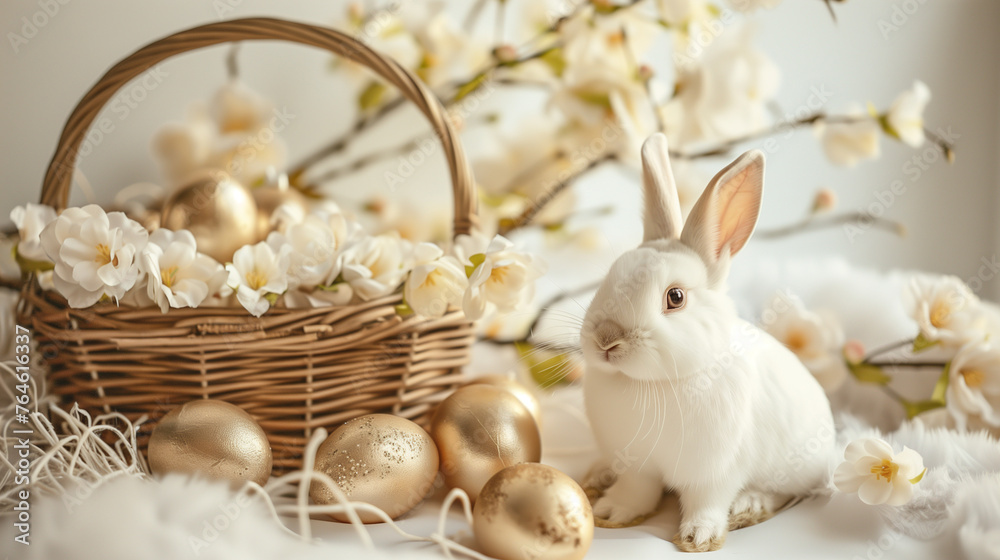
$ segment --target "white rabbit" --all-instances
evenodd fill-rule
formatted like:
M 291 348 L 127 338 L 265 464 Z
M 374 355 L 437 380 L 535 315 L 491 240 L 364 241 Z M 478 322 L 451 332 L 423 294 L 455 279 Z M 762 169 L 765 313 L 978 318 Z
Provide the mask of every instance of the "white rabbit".
M 761 522 L 787 501 L 825 487 L 835 432 L 830 407 L 823 390 L 795 355 L 759 328 L 739 318 L 725 288 L 731 257 L 745 245 L 757 223 L 763 183 L 764 155 L 759 151 L 746 152 L 713 178 L 693 208 L 683 229 L 676 187 L 670 170 L 666 137 L 656 133 L 642 147 L 645 200 L 643 244 L 617 258 L 588 308 L 580 334 L 585 365 L 584 390 L 587 413 L 603 457 L 591 475 L 615 480 L 595 505 L 594 514 L 612 524 L 626 523 L 653 511 L 666 487 L 679 495 L 682 517 L 675 543 L 683 551 L 706 551 L 720 549 L 729 530 Z

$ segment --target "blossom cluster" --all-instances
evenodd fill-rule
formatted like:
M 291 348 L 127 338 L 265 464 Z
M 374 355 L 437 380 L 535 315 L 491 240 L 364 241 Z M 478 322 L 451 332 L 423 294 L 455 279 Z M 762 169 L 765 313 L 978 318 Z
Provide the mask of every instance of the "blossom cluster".
M 953 276 L 915 275 L 906 283 L 903 299 L 919 332 L 914 340 L 907 342 L 911 354 L 934 350 L 943 371 L 934 396 L 926 401 L 909 403 L 911 416 L 935 408 L 945 407 L 956 428 L 962 432 L 973 425 L 1000 429 L 1000 342 L 1000 309 L 978 298 L 963 281 Z M 865 347 L 857 340 L 847 340 L 836 315 L 828 310 L 809 310 L 798 298 L 779 295 L 767 308 L 775 313 L 762 326 L 780 342 L 795 353 L 828 393 L 836 391 L 852 373 L 861 381 L 885 384 L 891 379 L 877 359 L 884 351 L 865 357 Z M 910 357 L 905 356 L 890 365 L 905 368 Z M 908 350 L 901 345 L 893 349 Z
M 496 13 L 506 31 L 484 38 L 473 23 L 480 11 L 474 7 L 461 27 L 439 3 L 349 3 L 336 25 L 417 74 L 438 94 L 461 129 L 470 117 L 462 108 L 463 98 L 478 87 L 493 92 L 496 84 L 541 92 L 541 107 L 526 118 L 510 118 L 503 109 L 486 121 L 498 124 L 477 145 L 471 157 L 481 197 L 484 227 L 491 228 L 518 216 L 544 193 L 600 162 L 614 160 L 637 168 L 640 142 L 654 132 L 665 132 L 674 151 L 711 153 L 735 139 L 802 125 L 813 126 L 830 161 L 847 167 L 879 156 L 882 134 L 916 148 L 925 142 L 923 113 L 931 97 L 929 87 L 919 80 L 897 96 L 886 111 L 851 109 L 845 114 L 794 114 L 776 123 L 771 114 L 780 83 L 780 69 L 755 43 L 754 27 L 740 13 L 775 8 L 782 0 L 730 0 L 727 4 L 705 0 L 657 0 L 653 2 L 612 2 L 605 0 L 570 2 L 548 1 L 514 3 Z M 333 66 L 357 85 L 358 108 L 373 117 L 398 94 L 358 65 L 337 60 Z M 677 158 L 673 168 L 685 214 L 708 180 L 696 162 Z M 560 231 L 576 210 L 573 189 L 564 189 L 534 219 L 548 231 Z
M 52 285 L 75 308 L 88 307 L 102 301 L 123 302 L 139 306 L 156 305 L 165 313 L 172 308 L 227 305 L 233 297 L 251 314 L 260 317 L 274 305 L 293 307 L 319 307 L 371 300 L 402 291 L 404 306 L 400 311 L 440 318 L 450 307 L 460 307 L 472 321 L 492 310 L 508 313 L 531 300 L 535 281 L 545 272 L 540 259 L 515 249 L 510 241 L 500 236 L 460 235 L 447 252 L 436 244 L 411 242 L 392 232 L 372 236 L 329 201 L 307 213 L 292 205 L 280 206 L 273 216 L 275 228 L 264 241 L 238 249 L 225 265 L 198 251 L 195 237 L 186 230 L 156 229 L 151 233 L 121 212 L 107 213 L 98 205 L 67 209 L 58 214 L 50 207 L 32 204 L 16 208 L 11 216 L 21 232 L 15 255 L 23 270 L 37 273 L 42 286 Z

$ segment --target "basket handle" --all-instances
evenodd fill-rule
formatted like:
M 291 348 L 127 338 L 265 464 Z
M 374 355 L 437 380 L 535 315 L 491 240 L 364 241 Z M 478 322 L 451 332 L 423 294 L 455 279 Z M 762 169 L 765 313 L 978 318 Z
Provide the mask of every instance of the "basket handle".
M 65 125 L 43 180 L 41 203 L 62 210 L 68 205 L 69 190 L 78 150 L 87 132 L 101 110 L 121 87 L 161 61 L 181 53 L 226 42 L 250 40 L 283 40 L 322 48 L 367 67 L 394 86 L 421 111 L 430 123 L 442 144 L 450 172 L 454 201 L 454 235 L 468 233 L 477 224 L 476 204 L 471 173 L 460 142 L 449 121 L 443 107 L 428 87 L 393 60 L 382 55 L 350 36 L 329 28 L 274 18 L 247 18 L 203 25 L 176 33 L 144 46 L 119 62 L 106 72 L 84 96 L 71 113 Z

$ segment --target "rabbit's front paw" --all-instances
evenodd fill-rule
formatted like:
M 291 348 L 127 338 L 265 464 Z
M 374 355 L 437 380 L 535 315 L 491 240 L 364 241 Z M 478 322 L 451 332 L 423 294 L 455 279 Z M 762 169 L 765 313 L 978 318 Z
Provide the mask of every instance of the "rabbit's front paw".
M 609 462 L 604 460 L 600 460 L 592 466 L 590 470 L 584 478 L 581 485 L 587 495 L 592 501 L 601 497 L 604 493 L 617 479 L 617 475 L 611 467 Z
M 721 549 L 725 542 L 727 533 L 726 525 L 705 519 L 682 522 L 679 532 L 672 542 L 683 552 L 707 552 Z
M 774 514 L 777 497 L 773 495 L 753 490 L 744 490 L 737 498 L 730 509 L 729 531 L 751 526 L 771 518 Z
M 648 515 L 654 511 L 662 495 L 662 486 L 656 481 L 638 478 L 633 476 L 623 475 L 606 491 L 604 496 L 597 500 L 593 508 L 594 517 L 601 521 L 601 526 L 610 527 L 622 527 L 636 525 L 642 522 Z

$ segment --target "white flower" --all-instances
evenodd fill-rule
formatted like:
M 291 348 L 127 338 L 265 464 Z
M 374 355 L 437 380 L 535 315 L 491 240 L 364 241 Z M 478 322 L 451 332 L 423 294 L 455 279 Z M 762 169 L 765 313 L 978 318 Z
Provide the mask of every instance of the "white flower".
M 462 31 L 443 9 L 444 4 L 426 3 L 407 3 L 403 5 L 403 12 L 420 12 L 415 14 L 403 13 L 403 19 L 422 50 L 422 56 L 415 70 L 416 74 L 433 90 L 460 79 L 466 78 L 485 66 L 489 61 L 490 51 L 482 41 L 478 41 Z
M 231 80 L 218 89 L 210 100 L 209 105 L 209 112 L 222 135 L 235 133 L 256 134 L 261 128 L 265 128 L 273 110 L 272 105 L 261 95 L 238 80 Z
M 841 348 L 844 343 L 844 335 L 838 321 L 832 316 L 807 310 L 798 298 L 780 294 L 771 301 L 768 309 L 774 312 L 774 320 L 764 322 L 764 329 L 797 356 L 817 380 L 826 392 L 831 392 L 837 389 L 846 379 L 848 371 L 841 356 Z
M 459 305 L 468 286 L 468 279 L 462 266 L 456 258 L 451 256 L 443 256 L 443 251 L 436 245 L 429 243 L 419 243 L 414 248 L 415 265 L 404 286 L 404 296 L 407 304 L 418 314 L 428 317 L 441 317 L 446 312 L 449 305 Z
M 161 228 L 151 234 L 147 245 L 142 254 L 141 267 L 147 276 L 147 294 L 165 314 L 169 308 L 198 307 L 207 298 L 217 293 L 226 281 L 228 275 L 222 265 L 206 255 L 197 252 L 195 237 L 187 230 L 173 231 Z
M 464 235 L 462 239 L 456 239 L 456 248 L 460 255 L 460 262 L 472 270 L 469 280 L 469 287 L 463 299 L 463 310 L 468 318 L 474 320 L 479 318 L 485 313 L 487 304 L 493 304 L 500 312 L 510 312 L 533 297 L 535 280 L 545 273 L 545 265 L 534 256 L 514 250 L 511 242 L 498 234 L 483 252 L 474 254 L 470 250 L 470 245 L 476 245 L 475 239 Z
M 298 221 L 284 220 L 280 232 L 271 232 L 266 241 L 276 252 L 286 246 L 289 253 L 288 286 L 283 302 L 289 307 L 323 307 L 333 305 L 344 305 L 350 302 L 354 292 L 350 285 L 344 282 L 334 283 L 341 272 L 342 257 L 344 250 L 363 237 L 363 232 L 360 225 L 347 219 L 335 204 L 330 203 L 322 210 L 315 210 Z
M 734 9 L 745 12 L 751 12 L 760 9 L 772 9 L 781 3 L 783 0 L 729 0 L 728 4 L 734 8 Z
M 679 32 L 675 34 L 675 45 L 681 48 L 691 48 L 691 52 L 707 46 L 719 33 L 719 27 L 723 24 L 719 17 L 720 13 L 718 7 L 703 0 L 658 0 L 657 6 L 664 22 Z M 694 47 L 690 47 L 692 38 L 696 40 Z
M 984 317 L 978 311 L 980 304 L 979 300 L 961 280 L 954 276 L 940 276 L 918 275 L 911 279 L 905 295 L 909 301 L 912 316 L 917 322 L 922 336 L 928 341 L 939 341 L 944 345 L 954 347 L 960 346 L 971 340 L 980 340 L 986 336 L 982 330 Z
M 951 361 L 949 368 L 949 380 L 946 395 L 947 408 L 954 420 L 959 431 L 965 431 L 969 417 L 979 417 L 987 424 L 994 427 L 1000 427 L 1000 350 L 992 344 L 984 342 L 973 342 L 962 347 Z
M 880 130 L 878 124 L 875 120 L 865 118 L 853 122 L 829 123 L 821 120 L 817 122 L 816 131 L 820 134 L 823 148 L 828 159 L 835 164 L 847 167 L 852 167 L 862 160 L 878 158 L 880 154 Z M 858 112 L 848 112 L 853 117 Z
M 409 244 L 394 232 L 363 239 L 346 250 L 343 256 L 341 274 L 344 280 L 351 285 L 355 293 L 363 300 L 369 300 L 387 295 L 400 286 L 407 272 L 405 258 L 409 250 Z
M 87 307 L 96 303 L 104 296 L 118 301 L 134 286 L 139 276 L 138 255 L 144 249 L 148 239 L 148 232 L 139 224 L 129 219 L 121 212 L 106 213 L 99 205 L 89 205 L 82 208 L 69 208 L 44 228 L 40 236 L 41 244 L 47 256 L 55 265 L 53 277 L 54 287 L 67 299 L 70 306 L 76 308 Z
M 886 123 L 890 132 L 896 136 L 903 142 L 913 147 L 918 147 L 922 145 L 925 139 L 923 113 L 927 104 L 931 98 L 930 89 L 920 80 L 914 82 L 912 88 L 901 93 L 892 103 L 886 116 Z
M 379 9 L 372 6 L 365 6 L 358 2 L 351 2 L 347 7 L 345 19 L 334 24 L 335 27 L 344 31 L 378 52 L 382 53 L 408 70 L 414 70 L 419 66 L 421 59 L 420 45 L 406 27 L 406 20 L 399 15 L 399 10 Z M 371 72 L 363 66 L 350 60 L 337 58 L 334 62 L 338 68 L 342 68 L 349 79 L 359 85 L 373 84 Z
M 239 81 L 231 81 L 221 87 L 208 103 L 193 106 L 184 122 L 167 124 L 154 137 L 153 150 L 164 174 L 173 185 L 180 185 L 199 172 L 206 170 L 223 170 L 245 186 L 252 186 L 270 171 L 284 168 L 286 152 L 284 141 L 276 135 L 289 118 L 274 108 L 267 100 Z
M 894 454 L 891 446 L 883 440 L 872 438 L 862 438 L 849 443 L 844 453 L 845 461 L 835 470 L 833 480 L 837 489 L 846 493 L 857 493 L 863 502 L 870 505 L 882 505 L 899 506 L 909 502 L 913 494 L 913 485 L 920 481 L 925 470 L 922 457 L 915 451 L 904 446 L 902 453 Z
M 270 307 L 273 301 L 287 289 L 287 272 L 290 248 L 286 246 L 276 253 L 266 242 L 260 242 L 255 245 L 247 245 L 237 250 L 233 257 L 233 262 L 226 265 L 226 269 L 229 273 L 228 284 L 236 293 L 238 301 L 252 314 L 257 317 L 263 315 Z
M 699 140 L 727 139 L 759 130 L 768 123 L 767 102 L 776 94 L 780 78 L 780 72 L 773 62 L 752 44 L 753 33 L 749 27 L 726 31 L 708 46 L 700 57 L 675 52 L 678 94 L 664 107 L 663 116 L 672 144 L 677 147 Z
M 15 207 L 10 213 L 10 218 L 19 231 L 19 241 L 17 247 L 17 253 L 23 259 L 39 262 L 50 262 L 41 245 L 39 237 L 45 226 L 56 219 L 57 215 L 54 209 L 48 206 L 31 203 L 26 204 L 28 205 Z
M 188 119 L 182 123 L 168 123 L 158 130 L 152 139 L 152 149 L 161 171 L 171 185 L 180 185 L 199 170 L 206 168 L 212 156 L 212 149 L 217 129 L 204 110 L 192 110 Z
M 289 254 L 288 281 L 290 289 L 301 287 L 310 289 L 318 285 L 325 285 L 340 272 L 334 268 L 337 264 L 338 248 L 337 238 L 328 222 L 318 215 L 310 214 L 301 223 L 293 224 L 285 228 L 285 233 L 273 232 L 268 235 L 267 242 L 276 253 L 287 246 Z

